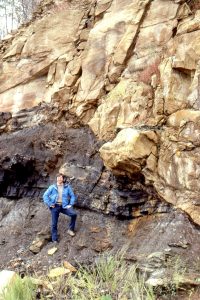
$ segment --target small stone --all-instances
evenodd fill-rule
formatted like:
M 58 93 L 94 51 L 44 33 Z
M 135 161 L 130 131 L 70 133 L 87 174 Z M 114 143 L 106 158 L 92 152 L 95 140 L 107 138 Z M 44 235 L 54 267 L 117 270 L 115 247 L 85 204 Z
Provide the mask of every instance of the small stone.
M 48 250 L 48 255 L 52 255 L 59 249 L 56 247 L 54 247 Z
M 43 247 L 47 242 L 45 239 L 36 238 L 32 243 L 30 247 L 29 246 L 29 250 L 35 254 L 39 253 Z
M 70 273 L 70 270 L 67 269 L 63 267 L 56 267 L 58 268 L 51 269 L 48 275 L 48 277 L 52 278 L 57 277 Z
M 66 268 L 66 269 L 71 271 L 69 272 L 77 272 L 77 270 L 73 265 L 72 266 L 69 262 L 65 261 L 63 263 L 64 268 Z
M 156 287 L 154 286 L 159 286 L 164 285 L 164 282 L 162 278 L 151 278 L 147 280 L 146 283 L 148 285 L 153 286 Z

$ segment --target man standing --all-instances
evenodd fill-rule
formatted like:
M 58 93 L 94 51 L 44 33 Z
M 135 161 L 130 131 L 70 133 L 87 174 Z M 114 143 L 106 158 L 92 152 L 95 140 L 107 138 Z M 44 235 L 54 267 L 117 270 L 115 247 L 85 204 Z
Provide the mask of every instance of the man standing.
M 49 187 L 45 192 L 43 196 L 44 203 L 49 207 L 51 212 L 52 218 L 51 228 L 52 240 L 54 242 L 58 242 L 57 226 L 58 222 L 59 214 L 62 213 L 70 217 L 71 217 L 71 221 L 69 225 L 69 228 L 67 232 L 70 236 L 75 236 L 74 232 L 77 215 L 75 211 L 74 212 L 73 207 L 75 200 L 75 196 L 70 185 L 66 183 L 66 179 L 64 175 L 60 173 L 56 176 L 57 183 L 50 186 Z

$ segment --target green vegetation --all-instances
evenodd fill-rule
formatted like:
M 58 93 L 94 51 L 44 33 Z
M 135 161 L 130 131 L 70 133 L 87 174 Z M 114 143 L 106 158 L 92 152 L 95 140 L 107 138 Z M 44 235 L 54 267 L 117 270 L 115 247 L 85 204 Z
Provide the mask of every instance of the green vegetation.
M 163 281 L 163 285 L 155 287 L 154 291 L 158 296 L 162 296 L 162 300 L 166 299 L 167 300 L 172 298 L 176 296 L 179 290 L 181 290 L 181 286 L 184 281 L 184 277 L 186 274 L 186 266 L 184 262 L 182 261 L 178 255 L 177 255 L 170 257 L 165 264 L 166 270 L 166 275 L 168 279 L 165 284 Z
M 94 265 L 90 267 L 81 267 L 77 273 L 76 276 L 68 278 L 67 283 L 70 293 L 70 299 L 77 300 L 119 300 L 125 299 L 146 300 L 151 300 L 155 299 L 154 293 L 151 288 L 145 286 L 144 280 L 144 276 L 141 276 L 138 274 L 136 266 L 128 264 L 121 255 L 115 256 L 104 256 L 106 255 L 100 257 L 98 261 Z
M 18 276 L 8 288 L 4 292 L 2 296 L 0 296 L 0 300 L 17 300 L 54 299 L 59 300 L 63 299 L 70 300 L 127 300 L 131 299 L 138 300 L 175 299 L 180 292 L 187 293 L 189 298 L 195 293 L 194 289 L 185 290 L 183 285 L 186 270 L 185 266 L 179 257 L 175 256 L 168 259 L 165 266 L 166 273 L 162 284 L 154 287 L 154 289 L 146 284 L 146 275 L 140 273 L 137 265 L 129 264 L 120 253 L 113 255 L 109 253 L 100 256 L 91 266 L 80 266 L 78 272 L 51 278 L 44 276 L 38 279 L 30 278 L 26 277 L 22 279 Z
M 31 279 L 27 277 L 24 277 L 23 279 L 18 276 L 16 276 L 16 277 L 13 281 L 4 291 L 2 295 L 0 295 L 0 300 L 35 300 L 36 298 L 36 288 Z

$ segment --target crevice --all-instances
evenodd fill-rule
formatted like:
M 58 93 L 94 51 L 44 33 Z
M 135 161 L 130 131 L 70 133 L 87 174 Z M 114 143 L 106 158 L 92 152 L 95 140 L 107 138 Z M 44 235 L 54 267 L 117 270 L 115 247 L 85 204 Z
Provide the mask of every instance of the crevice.
M 101 179 L 104 168 L 105 169 L 104 165 L 101 170 L 101 172 L 99 176 L 96 180 L 93 185 L 89 191 L 89 193 L 90 195 L 98 184 Z
M 177 32 L 177 27 L 174 27 L 172 30 L 172 38 L 174 38 L 176 36 Z
M 144 11 L 139 23 L 138 26 L 136 33 L 131 45 L 130 46 L 127 52 L 126 57 L 124 61 L 124 65 L 127 66 L 129 60 L 132 56 L 133 55 L 133 51 L 135 47 L 140 31 L 140 27 L 141 28 L 145 18 L 150 8 L 151 4 L 152 1 L 150 0 L 146 5 L 144 9 Z
M 110 0 L 110 1 L 107 8 L 102 12 L 94 18 L 95 23 L 96 23 L 103 19 L 104 16 L 107 11 L 111 6 L 112 4 L 112 0 Z M 94 8 L 96 9 L 97 3 L 97 2 L 96 0 Z

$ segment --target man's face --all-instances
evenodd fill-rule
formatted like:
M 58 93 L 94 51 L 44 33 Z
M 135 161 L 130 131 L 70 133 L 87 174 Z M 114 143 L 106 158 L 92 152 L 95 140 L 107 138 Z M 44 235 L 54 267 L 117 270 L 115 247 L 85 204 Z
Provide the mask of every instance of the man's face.
M 62 183 L 63 185 L 63 176 L 61 175 L 57 177 L 57 184 L 61 185 Z

